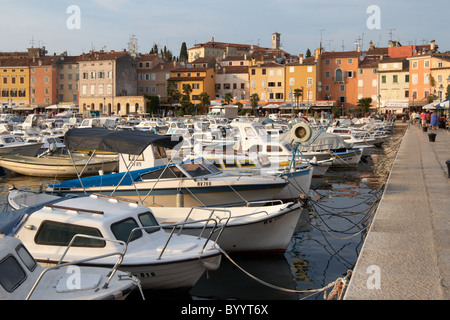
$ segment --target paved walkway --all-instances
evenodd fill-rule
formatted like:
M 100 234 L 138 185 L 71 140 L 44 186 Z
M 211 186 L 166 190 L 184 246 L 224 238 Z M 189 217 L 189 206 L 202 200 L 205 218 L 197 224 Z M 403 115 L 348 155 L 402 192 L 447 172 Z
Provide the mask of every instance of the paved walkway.
M 443 129 L 425 132 L 416 125 L 407 129 L 386 185 L 385 191 L 362 249 L 344 298 L 350 300 L 450 300 L 450 183 L 446 162 L 450 157 L 450 132 Z M 429 142 L 428 132 L 437 133 L 435 142 Z

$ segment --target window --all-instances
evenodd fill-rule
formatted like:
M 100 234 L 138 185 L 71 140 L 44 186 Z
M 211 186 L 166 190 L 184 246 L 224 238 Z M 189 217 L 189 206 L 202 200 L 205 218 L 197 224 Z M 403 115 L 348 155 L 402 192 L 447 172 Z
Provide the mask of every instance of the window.
M 340 85 L 340 91 L 343 92 L 345 91 L 345 85 Z
M 425 68 L 429 68 L 430 66 L 430 61 L 429 60 L 425 60 L 424 62 L 424 66 Z
M 256 73 L 255 74 L 255 69 L 251 69 L 251 75 L 255 75 Z
M 343 70 L 341 69 L 336 69 L 335 74 L 335 81 L 338 82 L 343 81 Z
M 44 221 L 37 232 L 35 239 L 35 244 L 59 246 L 67 246 L 76 234 L 81 234 L 99 237 L 103 237 L 98 229 L 89 227 L 50 221 Z M 73 242 L 73 246 L 82 247 L 105 247 L 105 241 L 101 240 L 79 237 Z
M 331 75 L 330 71 L 326 71 L 325 74 L 325 78 L 330 78 L 331 76 Z
M 20 259 L 25 265 L 28 269 L 28 270 L 32 271 L 36 268 L 37 264 L 36 260 L 34 259 L 28 251 L 23 245 L 19 245 L 16 249 L 16 253 L 17 253 Z
M 312 87 L 313 83 L 313 78 L 307 78 L 307 87 Z
M 275 82 L 268 82 L 268 87 L 275 87 Z
M 430 74 L 426 73 L 425 75 L 424 73 L 424 84 L 429 84 L 430 82 Z
M 14 256 L 10 255 L 0 261 L 0 283 L 5 290 L 9 292 L 12 292 L 20 286 L 26 279 L 26 274 Z
M 412 67 L 413 69 L 417 69 L 418 67 L 418 62 L 417 61 L 413 61 L 412 63 Z
M 398 83 L 398 75 L 393 75 L 393 83 Z
M 289 78 L 289 84 L 290 86 L 294 86 L 295 84 L 295 78 Z
M 152 233 L 157 231 L 161 229 L 160 228 L 155 226 L 159 226 L 159 225 L 153 214 L 149 212 L 146 212 L 138 215 L 139 219 L 139 220 L 144 227 L 153 227 L 145 229 L 146 232 L 148 233 Z
M 331 64 L 331 60 L 330 59 L 326 59 L 325 61 L 325 65 L 330 65 Z
M 405 82 L 408 83 L 409 83 L 409 74 L 405 75 Z
M 130 242 L 131 241 L 133 241 L 141 237 L 142 237 L 142 232 L 141 230 L 137 230 L 132 233 L 133 229 L 137 228 L 139 227 L 137 223 L 134 219 L 130 218 L 121 221 L 113 224 L 111 226 L 111 230 L 116 238 L 117 240 L 121 240 L 122 241 L 127 242 L 130 237 Z
M 8 82 L 8 78 L 7 77 L 3 77 L 3 84 L 7 84 Z
M 347 64 L 353 64 L 353 59 L 352 58 L 348 58 L 347 60 Z
M 381 82 L 384 83 L 386 83 L 386 77 L 384 74 L 381 78 Z
M 340 65 L 341 63 L 342 65 L 342 60 L 340 59 L 336 59 L 336 64 Z
M 416 85 L 417 83 L 418 85 L 418 74 L 413 74 L 412 77 L 412 84 Z
M 291 67 L 293 66 L 289 67 L 289 72 L 291 73 L 295 72 L 295 67 Z
M 352 71 L 346 71 L 345 74 L 347 78 L 353 78 L 354 76 L 354 72 Z
M 308 66 L 307 68 L 307 72 L 309 73 L 313 72 L 313 67 L 312 66 Z
M 266 75 L 266 69 L 262 69 L 262 75 Z

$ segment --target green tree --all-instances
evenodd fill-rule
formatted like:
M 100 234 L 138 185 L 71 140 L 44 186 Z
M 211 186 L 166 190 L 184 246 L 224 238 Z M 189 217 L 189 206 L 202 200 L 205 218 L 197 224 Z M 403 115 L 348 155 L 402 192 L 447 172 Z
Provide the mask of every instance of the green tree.
M 308 48 L 306 52 L 306 56 L 304 57 L 308 58 L 312 56 L 310 49 Z
M 210 99 L 209 95 L 205 92 L 203 92 L 199 94 L 200 105 L 202 108 L 202 109 L 209 105 L 210 105 Z
M 158 96 L 154 96 L 144 95 L 147 101 L 146 110 L 146 112 L 152 115 L 156 112 L 159 107 L 160 103 L 160 100 Z
M 255 93 L 251 95 L 250 100 L 253 112 L 257 107 L 258 105 L 258 103 L 260 100 L 260 99 L 257 93 Z
M 232 93 L 228 92 L 223 96 L 224 102 L 224 103 L 228 105 L 229 104 L 233 101 L 233 98 Z
M 362 115 L 366 114 L 369 110 L 371 106 L 372 100 L 373 99 L 369 97 L 367 98 L 362 98 L 358 100 L 357 106 L 360 110 L 362 114 Z
M 190 94 L 192 93 L 192 88 L 190 84 L 184 84 L 183 87 L 183 94 L 181 98 L 181 103 L 180 101 L 183 110 L 187 111 L 192 106 Z
M 167 97 L 168 103 L 173 104 L 171 103 L 178 102 L 179 100 L 181 95 L 179 91 L 175 89 L 175 82 L 170 80 L 169 79 L 167 86 Z
M 179 62 L 187 62 L 188 60 L 188 53 L 187 46 L 185 42 L 183 42 L 181 46 L 180 53 L 178 59 Z
M 159 52 L 158 47 L 159 46 L 155 43 L 152 48 L 150 52 L 150 54 L 158 54 Z

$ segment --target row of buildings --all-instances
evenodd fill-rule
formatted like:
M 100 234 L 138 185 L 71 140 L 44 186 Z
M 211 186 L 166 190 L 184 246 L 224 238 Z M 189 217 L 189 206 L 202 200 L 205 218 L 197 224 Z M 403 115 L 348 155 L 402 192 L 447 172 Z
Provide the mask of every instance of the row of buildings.
M 196 44 L 188 50 L 189 61 L 185 63 L 166 62 L 157 54 L 139 54 L 125 51 L 93 51 L 76 56 L 70 56 L 66 53 L 49 55 L 45 48 L 31 48 L 24 52 L 0 52 L 0 107 L 30 112 L 54 105 L 75 105 L 82 112 L 92 112 L 121 115 L 146 112 L 149 97 L 158 95 L 161 106 L 174 109 L 180 104 L 168 94 L 167 85 L 172 81 L 174 89 L 182 92 L 185 83 L 191 86 L 190 101 L 194 104 L 200 104 L 200 95 L 204 92 L 213 100 L 220 100 L 228 93 L 248 109 L 252 95 L 257 94 L 260 106 L 281 110 L 292 110 L 292 104 L 301 109 L 332 109 L 336 107 L 346 115 L 356 110 L 359 98 L 371 98 L 373 108 L 380 112 L 403 112 L 405 108 L 415 108 L 426 105 L 433 100 L 442 100 L 447 96 L 450 83 L 450 54 L 439 53 L 437 44 L 432 40 L 430 44 L 404 46 L 392 40 L 387 47 L 377 48 L 371 42 L 368 50 L 363 51 L 359 47 L 352 51 L 325 51 L 321 46 L 309 56 L 288 54 L 281 47 L 280 34 L 275 32 L 272 36 L 272 47 L 268 48 L 252 45 L 218 42 L 211 38 L 209 42 Z M 300 98 L 293 97 L 297 88 L 303 92 Z

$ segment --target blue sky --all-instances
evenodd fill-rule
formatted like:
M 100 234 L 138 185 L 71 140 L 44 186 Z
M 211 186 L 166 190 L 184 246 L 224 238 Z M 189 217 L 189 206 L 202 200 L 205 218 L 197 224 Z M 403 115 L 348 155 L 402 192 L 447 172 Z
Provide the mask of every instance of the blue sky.
M 399 39 L 402 45 L 429 43 L 433 38 L 439 46 L 441 52 L 450 50 L 450 2 L 446 0 L 334 0 L 239 0 L 162 0 L 158 1 L 150 0 L 58 0 L 2 0 L 2 30 L 0 34 L 0 51 L 24 51 L 34 39 L 34 46 L 44 45 L 51 54 L 66 51 L 73 56 L 93 49 L 120 50 L 127 48 L 131 34 L 136 36 L 140 52 L 149 52 L 155 42 L 160 48 L 167 46 L 175 55 L 179 55 L 182 42 L 186 42 L 188 48 L 197 43 L 207 42 L 213 36 L 216 41 L 259 45 L 270 48 L 272 32 L 280 32 L 283 49 L 292 54 L 304 53 L 309 48 L 313 50 L 319 46 L 321 35 L 324 48 L 328 51 L 354 50 L 357 39 L 362 42 L 363 49 L 367 49 L 371 39 L 375 45 L 386 46 L 389 39 Z M 68 29 L 66 23 L 71 15 L 66 12 L 69 5 L 77 5 L 80 9 L 80 29 Z M 380 29 L 369 29 L 366 21 L 373 16 L 365 11 L 373 4 L 380 8 Z

